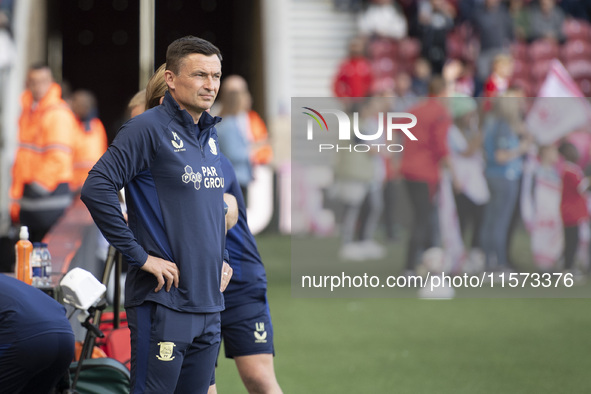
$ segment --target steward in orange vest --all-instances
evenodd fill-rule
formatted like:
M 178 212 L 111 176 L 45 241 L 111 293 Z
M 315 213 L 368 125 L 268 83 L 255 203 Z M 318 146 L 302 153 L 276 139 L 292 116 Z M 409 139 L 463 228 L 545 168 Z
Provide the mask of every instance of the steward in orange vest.
M 94 96 L 91 92 L 84 90 L 78 90 L 73 93 L 71 103 L 71 107 L 78 121 L 78 128 L 75 148 L 74 153 L 74 170 L 73 179 L 71 185 L 72 190 L 80 190 L 85 181 L 90 170 L 107 149 L 107 135 L 103 123 L 95 116 L 97 112 L 96 105 L 96 100 Z
M 268 132 L 265 124 L 261 117 L 252 109 L 248 114 L 250 129 L 250 134 L 252 146 L 251 149 L 251 160 L 253 164 L 268 164 L 271 162 L 273 155 L 272 149 L 268 139 Z
M 30 69 L 27 76 L 27 89 L 22 96 L 22 112 L 19 121 L 19 144 L 12 171 L 12 183 L 10 194 L 12 200 L 11 215 L 13 222 L 29 226 L 31 241 L 41 241 L 44 235 L 59 218 L 72 201 L 72 197 L 69 186 L 73 176 L 73 155 L 76 138 L 77 122 L 72 112 L 61 96 L 61 87 L 53 81 L 50 69 L 44 65 L 37 65 Z

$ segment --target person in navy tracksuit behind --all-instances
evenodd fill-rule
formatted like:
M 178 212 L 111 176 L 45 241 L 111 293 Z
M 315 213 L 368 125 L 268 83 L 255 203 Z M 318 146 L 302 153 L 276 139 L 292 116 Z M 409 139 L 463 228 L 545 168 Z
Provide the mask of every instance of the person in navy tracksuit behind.
M 220 342 L 220 313 L 224 308 L 223 290 L 231 275 L 222 275 L 222 265 L 227 256 L 224 246 L 225 226 L 223 194 L 224 180 L 215 125 L 220 119 L 205 112 L 211 107 L 219 90 L 222 58 L 219 49 L 206 40 L 190 36 L 175 40 L 167 49 L 165 77 L 168 89 L 162 104 L 131 119 L 123 125 L 112 144 L 90 172 L 82 190 L 81 197 L 105 238 L 124 255 L 130 265 L 125 286 L 125 303 L 131 335 L 131 388 L 133 393 L 155 392 L 206 393 L 209 387 Z M 126 224 L 120 209 L 117 193 L 125 185 L 128 220 Z
M 265 269 L 254 237 L 247 224 L 246 206 L 239 182 L 230 161 L 222 153 L 221 158 L 222 170 L 225 177 L 225 193 L 235 196 L 238 209 L 238 221 L 226 234 L 226 249 L 228 250 L 233 273 L 231 280 L 224 293 L 226 309 L 221 314 L 222 335 L 226 357 L 234 359 L 244 384 L 249 392 L 278 394 L 282 392 L 276 378 L 273 364 L 274 348 L 273 342 L 274 334 L 267 297 L 267 281 Z M 210 392 L 216 392 L 213 388 Z
M 74 335 L 66 314 L 65 307 L 40 290 L 14 278 L 0 273 L 0 393 L 49 393 L 67 372 L 74 355 Z

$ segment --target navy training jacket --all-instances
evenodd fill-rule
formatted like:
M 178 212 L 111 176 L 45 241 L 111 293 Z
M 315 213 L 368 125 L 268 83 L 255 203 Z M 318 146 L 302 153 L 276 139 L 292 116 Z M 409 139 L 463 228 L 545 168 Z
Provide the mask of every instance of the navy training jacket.
M 200 313 L 218 312 L 224 309 L 224 299 L 219 289 L 222 263 L 224 257 L 225 225 L 223 196 L 224 182 L 215 126 L 221 119 L 204 112 L 196 126 L 188 111 L 182 110 L 167 91 L 162 104 L 131 119 L 123 125 L 112 144 L 90 172 L 82 190 L 81 198 L 88 208 L 95 222 L 107 240 L 124 255 L 129 264 L 125 290 L 125 307 L 137 306 L 146 301 L 156 302 L 178 311 Z M 179 287 L 166 292 L 164 288 L 156 293 L 157 280 L 153 275 L 140 269 L 147 259 L 148 254 L 174 262 L 180 268 Z M 116 192 L 125 186 L 129 224 L 124 221 Z
M 237 201 L 239 216 L 236 225 L 227 232 L 226 241 L 226 248 L 229 254 L 229 263 L 233 269 L 232 278 L 224 292 L 224 297 L 226 308 L 230 308 L 252 302 L 266 300 L 267 283 L 266 272 L 254 237 L 248 226 L 246 207 L 240 186 L 231 163 L 227 157 L 222 154 L 221 159 L 225 180 L 225 192 L 233 195 Z
M 66 316 L 66 311 L 65 307 L 39 289 L 16 279 L 0 273 L 0 356 L 3 356 L 3 351 L 17 342 L 26 340 L 41 334 L 56 332 L 63 333 L 69 333 L 73 335 L 72 328 Z

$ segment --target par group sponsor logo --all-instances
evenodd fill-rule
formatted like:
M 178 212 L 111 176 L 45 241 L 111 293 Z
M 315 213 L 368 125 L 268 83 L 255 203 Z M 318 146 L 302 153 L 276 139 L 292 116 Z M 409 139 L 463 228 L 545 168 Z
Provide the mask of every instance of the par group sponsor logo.
M 411 113 L 399 112 L 380 112 L 376 114 L 377 120 L 377 130 L 360 130 L 360 117 L 359 112 L 353 112 L 351 121 L 350 115 L 343 111 L 335 109 L 316 109 L 309 107 L 302 107 L 305 111 L 301 112 L 308 117 L 306 127 L 307 140 L 314 141 L 314 128 L 322 132 L 337 132 L 338 143 L 334 144 L 324 143 L 318 143 L 318 152 L 333 151 L 364 152 L 373 151 L 401 152 L 403 148 L 402 144 L 393 143 L 396 133 L 402 132 L 409 140 L 414 141 L 418 140 L 411 130 L 417 123 L 417 117 Z M 330 130 L 327 120 L 327 114 L 336 117 L 338 127 L 336 131 Z
M 214 188 L 224 188 L 224 178 L 218 175 L 215 166 L 202 166 L 200 171 L 194 172 L 193 168 L 187 164 L 184 168 L 184 172 L 181 178 L 183 183 L 187 184 L 191 182 L 196 190 L 200 190 L 202 183 L 206 189 Z

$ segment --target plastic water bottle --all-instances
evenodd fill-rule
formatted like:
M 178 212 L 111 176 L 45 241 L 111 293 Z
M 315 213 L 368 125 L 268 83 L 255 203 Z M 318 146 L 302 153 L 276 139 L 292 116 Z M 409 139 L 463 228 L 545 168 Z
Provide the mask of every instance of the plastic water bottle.
M 28 226 L 21 226 L 18 240 L 15 246 L 16 261 L 15 262 L 15 274 L 18 279 L 28 284 L 32 284 L 32 272 L 30 262 L 33 249 L 33 245 L 29 240 Z
M 42 251 L 42 244 L 37 242 L 33 243 L 33 249 L 31 257 L 32 279 L 32 286 L 39 287 L 43 285 L 43 274 Z
M 51 256 L 48 247 L 47 243 L 41 243 L 41 249 L 42 253 L 41 255 L 42 269 L 42 273 L 43 283 L 46 285 L 51 285 L 52 265 Z

